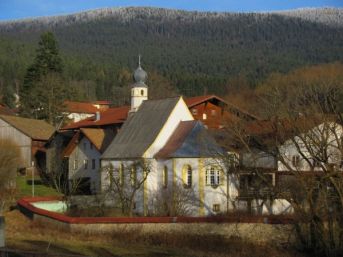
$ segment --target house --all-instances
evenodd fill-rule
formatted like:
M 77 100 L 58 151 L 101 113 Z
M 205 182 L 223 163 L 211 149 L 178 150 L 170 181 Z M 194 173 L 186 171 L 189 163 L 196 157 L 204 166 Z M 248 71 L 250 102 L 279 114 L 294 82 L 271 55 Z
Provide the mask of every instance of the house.
M 89 103 L 90 102 L 81 102 L 69 101 L 65 101 L 64 103 L 65 109 L 65 113 L 68 119 L 73 122 L 77 122 L 86 118 L 94 116 L 97 112 L 102 112 L 106 110 L 110 107 L 110 102 L 108 101 L 97 101 Z
M 154 212 L 158 204 L 167 200 L 166 204 L 172 205 L 177 193 L 182 191 L 182 195 L 188 196 L 183 203 L 183 208 L 188 210 L 187 215 L 198 216 L 215 214 L 227 210 L 227 179 L 224 165 L 221 160 L 223 153 L 201 122 L 196 121 L 182 97 L 178 97 L 156 100 L 147 100 L 148 94 L 148 88 L 145 83 L 146 77 L 145 71 L 139 66 L 134 75 L 135 81 L 131 90 L 131 108 L 127 119 L 112 142 L 101 156 L 101 168 L 110 172 L 101 172 L 101 191 L 106 192 L 111 186 L 111 182 L 115 179 L 111 176 L 115 173 L 121 185 L 126 190 L 141 181 L 143 186 L 135 193 L 133 207 L 137 213 L 146 215 Z M 136 165 L 141 162 L 145 165 Z
M 194 119 L 202 121 L 205 126 L 210 129 L 219 129 L 223 128 L 226 124 L 228 120 L 234 119 L 243 119 L 248 121 L 257 120 L 259 118 L 229 103 L 223 99 L 215 95 L 205 95 L 203 96 L 199 96 L 187 98 L 186 97 L 185 101 L 191 112 L 194 118 Z
M 247 124 L 246 128 L 246 132 L 249 136 L 249 151 L 241 150 L 240 155 L 239 194 L 238 199 L 241 201 L 250 201 L 257 195 L 262 198 L 263 196 L 263 190 L 266 196 L 270 191 L 270 186 L 274 186 L 274 193 L 277 192 L 283 193 L 292 187 L 292 182 L 296 176 L 321 176 L 330 169 L 342 169 L 342 143 L 343 134 L 341 125 L 329 117 L 316 117 L 314 114 L 313 117 L 300 117 L 293 120 L 288 119 L 276 120 L 255 121 Z M 261 211 L 275 213 L 291 212 L 290 204 L 286 200 L 280 199 L 276 199 L 275 203 L 265 208 L 261 205 Z M 261 181 L 261 174 L 264 181 Z
M 71 139 L 62 154 L 63 162 L 66 169 L 68 179 L 71 183 L 69 184 L 77 186 L 77 189 L 71 186 L 70 190 L 77 191 L 77 193 L 84 194 L 96 194 L 101 192 L 100 187 L 100 159 L 101 155 L 113 139 L 115 135 L 111 129 L 87 128 L 81 128 Z
M 44 144 L 48 141 L 55 131 L 54 127 L 44 121 L 19 117 L 16 116 L 0 115 L 0 139 L 9 139 L 19 146 L 21 154 L 21 160 L 19 164 L 18 163 L 18 168 L 26 168 L 31 167 L 34 165 L 39 168 L 45 167 L 45 153 Z

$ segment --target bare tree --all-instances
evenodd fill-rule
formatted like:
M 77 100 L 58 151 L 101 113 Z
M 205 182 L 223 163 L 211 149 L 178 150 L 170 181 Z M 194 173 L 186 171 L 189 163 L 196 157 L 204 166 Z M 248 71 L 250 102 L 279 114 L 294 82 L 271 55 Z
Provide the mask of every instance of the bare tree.
M 119 203 L 122 213 L 131 217 L 135 208 L 135 204 L 136 198 L 139 192 L 144 194 L 144 185 L 146 181 L 151 170 L 150 167 L 150 161 L 144 159 L 140 159 L 127 163 L 121 163 L 118 167 L 114 167 L 111 163 L 107 166 L 102 168 L 102 172 L 104 172 L 107 181 L 109 182 L 106 188 L 103 188 L 103 192 L 107 195 L 114 198 L 114 201 Z
M 195 192 L 194 187 L 189 188 L 189 187 L 185 188 L 183 185 L 176 183 L 172 187 L 162 188 L 154 194 L 151 200 L 151 205 L 153 208 L 150 214 L 154 216 L 187 216 L 192 215 L 197 207 L 197 203 L 199 200 Z
M 230 134 L 240 147 L 241 155 L 246 157 L 240 169 L 250 172 L 261 181 L 274 199 L 286 199 L 292 206 L 296 220 L 294 226 L 298 242 L 306 249 L 320 255 L 335 256 L 343 251 L 343 146 L 342 115 L 343 91 L 343 64 L 333 64 L 298 70 L 288 75 L 273 75 L 257 92 L 260 101 L 261 111 L 268 120 L 231 126 Z M 269 181 L 265 171 L 266 166 L 273 174 L 278 176 L 276 184 Z M 274 160 L 274 165 L 269 166 L 264 160 Z M 256 194 L 255 198 L 263 198 L 263 195 Z M 255 188 L 261 188 L 260 182 Z M 251 166 L 249 170 L 246 166 Z
M 10 140 L 4 139 L 0 139 L 0 178 L 1 176 L 0 183 L 0 216 L 2 216 L 8 204 L 14 201 L 16 186 L 15 181 L 18 164 L 20 162 L 21 156 L 20 151 L 18 147 L 15 143 Z

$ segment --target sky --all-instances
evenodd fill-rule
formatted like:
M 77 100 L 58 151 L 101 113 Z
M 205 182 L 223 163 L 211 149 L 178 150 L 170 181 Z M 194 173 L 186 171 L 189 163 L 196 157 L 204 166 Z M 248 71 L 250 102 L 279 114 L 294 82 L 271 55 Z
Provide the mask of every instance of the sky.
M 142 6 L 147 6 L 202 11 L 224 11 L 239 12 L 262 11 L 284 10 L 309 7 L 343 7 L 343 0 L 0 0 L 0 20 L 7 20 L 45 16 L 68 14 L 88 10 L 106 7 Z

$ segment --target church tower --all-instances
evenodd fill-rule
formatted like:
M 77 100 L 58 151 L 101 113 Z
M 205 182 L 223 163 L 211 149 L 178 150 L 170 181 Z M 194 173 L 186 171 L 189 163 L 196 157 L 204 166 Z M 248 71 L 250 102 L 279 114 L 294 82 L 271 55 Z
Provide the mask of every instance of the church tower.
M 148 99 L 148 88 L 146 84 L 145 83 L 147 79 L 147 74 L 141 67 L 141 57 L 139 54 L 139 65 L 138 67 L 135 71 L 133 76 L 135 81 L 131 89 L 131 107 L 130 112 L 136 112 L 143 101 Z

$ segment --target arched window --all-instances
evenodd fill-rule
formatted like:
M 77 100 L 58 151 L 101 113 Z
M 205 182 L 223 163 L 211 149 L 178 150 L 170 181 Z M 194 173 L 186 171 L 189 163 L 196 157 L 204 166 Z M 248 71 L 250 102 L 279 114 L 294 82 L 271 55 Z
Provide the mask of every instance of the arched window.
M 167 166 L 164 166 L 163 170 L 162 179 L 162 183 L 164 188 L 167 188 L 168 184 L 168 170 Z
M 144 94 L 144 90 L 142 88 L 141 92 L 141 96 L 145 95 Z
M 119 185 L 123 185 L 124 183 L 124 165 L 122 162 L 119 166 L 118 173 L 118 179 Z
M 136 186 L 137 176 L 136 167 L 134 165 L 131 167 L 130 176 L 131 186 L 134 187 Z
M 190 165 L 184 165 L 183 170 L 183 182 L 185 187 L 188 188 L 192 187 L 192 169 Z

